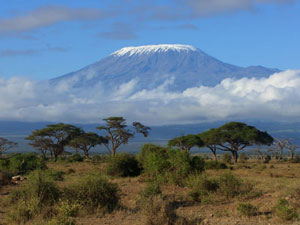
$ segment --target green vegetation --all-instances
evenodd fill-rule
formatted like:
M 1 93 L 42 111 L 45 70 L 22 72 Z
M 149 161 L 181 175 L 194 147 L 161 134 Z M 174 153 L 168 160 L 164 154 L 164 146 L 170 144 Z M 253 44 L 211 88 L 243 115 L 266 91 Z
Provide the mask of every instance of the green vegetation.
M 204 144 L 200 137 L 196 135 L 193 135 L 189 134 L 191 135 L 182 136 L 172 139 L 168 141 L 168 146 L 173 147 L 178 147 L 180 150 L 189 152 L 191 148 L 197 146 L 195 147 L 200 147 L 200 148 L 204 146 Z
M 106 122 L 106 126 L 100 126 L 96 129 L 103 130 L 107 133 L 106 134 L 105 139 L 110 141 L 106 143 L 106 146 L 113 156 L 116 154 L 116 150 L 122 145 L 128 143 L 128 140 L 138 133 L 142 133 L 146 138 L 147 136 L 150 128 L 145 126 L 138 122 L 133 122 L 132 125 L 135 129 L 135 131 L 131 131 L 127 128 L 126 121 L 123 117 L 108 117 L 110 118 L 102 119 Z M 108 144 L 109 142 L 110 146 Z
M 114 156 L 112 156 L 108 157 L 107 162 L 107 164 L 105 170 L 108 175 L 120 177 L 132 177 L 140 175 L 142 169 L 141 168 L 135 156 L 127 153 L 121 153 Z
M 76 202 L 86 209 L 86 213 L 91 213 L 99 211 L 104 212 L 112 212 L 118 205 L 119 200 L 118 189 L 118 185 L 111 183 L 105 178 L 98 173 L 92 173 L 86 175 L 64 190 L 65 194 L 65 198 L 71 201 L 75 201 Z
M 238 207 L 237 208 L 238 211 L 241 215 L 249 217 L 258 215 L 258 208 L 255 206 L 249 203 L 239 203 Z
M 8 159 L 2 160 L 0 160 L 0 170 L 1 170 L 5 171 L 13 176 L 16 175 L 21 175 L 37 169 L 46 169 L 46 165 L 43 159 L 38 156 L 37 154 L 31 153 L 28 153 L 24 154 L 18 154 Z
M 32 145 L 39 149 L 42 155 L 32 153 L 11 155 L 2 155 L 0 161 L 0 223 L 5 225 L 18 224 L 72 225 L 81 224 L 150 224 L 155 225 L 168 224 L 172 225 L 215 224 L 252 224 L 258 221 L 268 224 L 283 224 L 299 222 L 300 202 L 299 176 L 298 156 L 292 156 L 296 147 L 291 145 L 290 160 L 284 159 L 276 160 L 276 150 L 261 151 L 258 159 L 252 155 L 240 154 L 239 163 L 235 165 L 230 165 L 232 160 L 237 161 L 237 152 L 248 146 L 255 144 L 270 144 L 271 137 L 266 133 L 242 123 L 229 123 L 217 128 L 209 130 L 197 135 L 190 134 L 169 140 L 169 147 L 144 143 L 138 155 L 123 153 L 108 155 L 89 155 L 89 150 L 99 144 L 105 144 L 111 148 L 115 144 L 115 154 L 118 146 L 126 143 L 135 133 L 143 133 L 146 137 L 149 128 L 135 122 L 135 132 L 127 129 L 124 119 L 118 116 L 106 119 L 105 137 L 101 137 L 94 133 L 86 133 L 79 128 L 65 124 L 55 124 L 33 132 L 29 139 Z M 204 146 L 213 152 L 213 159 L 204 154 L 190 155 L 190 148 Z M 227 154 L 222 154 L 222 160 L 218 160 L 217 150 L 228 149 Z M 76 150 L 75 155 L 65 151 L 65 147 L 71 147 Z M 236 155 L 231 152 L 234 142 Z M 11 179 L 12 175 L 22 175 L 14 178 L 13 183 Z M 281 151 L 287 150 L 287 145 Z M 114 140 L 110 138 L 110 131 Z M 84 154 L 78 154 L 79 150 Z

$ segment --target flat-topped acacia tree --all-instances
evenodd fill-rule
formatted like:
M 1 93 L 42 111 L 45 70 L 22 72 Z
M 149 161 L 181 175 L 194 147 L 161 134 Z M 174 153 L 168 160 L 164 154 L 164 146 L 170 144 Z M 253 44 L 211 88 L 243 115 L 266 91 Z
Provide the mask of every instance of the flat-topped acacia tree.
M 204 144 L 200 137 L 196 135 L 190 134 L 188 135 L 182 136 L 174 138 L 168 141 L 168 146 L 173 147 L 177 147 L 181 150 L 184 151 L 189 152 L 192 147 L 198 147 L 200 148 L 204 146 Z
M 144 135 L 144 137 L 147 137 L 150 128 L 145 126 L 139 122 L 133 122 L 132 125 L 134 127 L 134 131 L 131 130 L 127 128 L 126 121 L 123 117 L 110 117 L 103 119 L 106 123 L 106 125 L 97 127 L 97 129 L 102 130 L 106 132 L 105 138 L 109 141 L 106 145 L 106 146 L 113 156 L 116 154 L 116 150 L 123 144 L 127 144 L 129 139 L 133 137 L 134 137 L 135 134 L 140 133 Z
M 58 156 L 64 153 L 65 146 L 67 146 L 70 142 L 73 139 L 77 136 L 81 134 L 82 134 L 82 130 L 79 128 L 70 124 L 58 123 L 59 124 L 55 124 L 47 125 L 46 128 L 45 128 L 38 130 L 33 131 L 31 135 L 30 135 L 25 139 L 31 141 L 30 144 L 31 145 L 36 148 L 46 151 L 46 150 L 50 151 L 51 156 L 53 156 L 55 161 L 57 161 Z
M 0 159 L 2 158 L 2 154 L 6 151 L 18 145 L 17 144 L 17 143 L 10 141 L 8 139 L 1 137 L 0 138 Z
M 210 130 L 202 132 L 203 133 L 198 134 L 199 138 L 200 137 L 204 144 L 204 146 L 208 148 L 213 154 L 215 161 L 217 161 L 217 146 L 220 142 L 220 136 L 218 134 L 218 130 L 213 128 L 210 129 Z
M 247 124 L 239 122 L 230 122 L 225 124 L 218 128 L 216 133 L 215 131 L 215 135 L 217 135 L 216 143 L 219 149 L 223 151 L 228 151 L 232 153 L 235 163 L 237 163 L 238 157 L 238 151 L 242 150 L 246 147 L 254 145 L 271 145 L 274 141 L 272 137 L 267 132 L 263 132 L 252 126 L 248 126 Z
M 108 140 L 105 138 L 93 132 L 83 132 L 83 133 L 77 136 L 73 139 L 70 141 L 69 146 L 78 150 L 78 149 L 83 151 L 84 155 L 88 158 L 90 158 L 89 154 L 89 150 L 97 145 L 106 144 L 108 143 Z

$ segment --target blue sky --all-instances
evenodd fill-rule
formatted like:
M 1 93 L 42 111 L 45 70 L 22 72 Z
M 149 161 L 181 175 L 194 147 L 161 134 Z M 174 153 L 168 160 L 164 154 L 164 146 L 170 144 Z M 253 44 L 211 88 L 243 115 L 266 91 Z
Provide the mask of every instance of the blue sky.
M 7 79 L 16 76 L 23 76 L 30 79 L 37 80 L 49 79 L 81 68 L 98 60 L 123 47 L 153 44 L 166 44 L 171 43 L 190 44 L 223 61 L 240 66 L 261 65 L 268 67 L 283 69 L 299 69 L 300 47 L 300 1 L 296 0 L 174 0 L 157 1 L 143 0 L 50 0 L 13 0 L 1 5 L 0 12 L 0 77 Z

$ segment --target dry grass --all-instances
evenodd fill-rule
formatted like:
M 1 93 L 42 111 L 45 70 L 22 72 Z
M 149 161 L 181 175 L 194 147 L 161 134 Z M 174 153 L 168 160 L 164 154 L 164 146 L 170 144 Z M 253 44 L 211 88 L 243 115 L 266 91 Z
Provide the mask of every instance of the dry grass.
M 213 201 L 201 202 L 194 202 L 188 197 L 188 188 L 171 185 L 166 185 L 162 186 L 163 195 L 168 203 L 168 207 L 177 218 L 181 218 L 184 224 L 224 224 L 228 225 L 241 224 L 245 225 L 270 224 L 274 225 L 289 224 L 299 224 L 299 221 L 282 221 L 272 213 L 272 209 L 276 204 L 279 198 L 285 198 L 291 195 L 296 189 L 300 187 L 300 164 L 271 162 L 267 164 L 251 161 L 246 163 L 248 168 L 241 166 L 233 166 L 232 173 L 245 181 L 248 181 L 254 185 L 256 189 L 263 193 L 258 197 L 246 200 L 235 198 L 227 200 L 217 194 L 211 197 Z M 145 224 L 149 215 L 137 206 L 136 202 L 140 193 L 148 185 L 142 176 L 133 178 L 110 178 L 111 181 L 119 185 L 121 196 L 121 207 L 111 214 L 100 215 L 89 215 L 76 218 L 76 224 L 89 225 L 89 224 L 134 225 L 140 225 Z M 102 171 L 104 164 L 94 164 L 87 162 L 79 163 L 49 163 L 47 166 L 52 169 L 65 172 L 64 181 L 57 181 L 58 187 L 63 187 L 75 182 L 78 178 L 87 173 L 93 171 Z M 245 217 L 240 215 L 236 207 L 242 202 L 246 202 L 251 204 L 259 209 L 258 215 L 249 217 Z M 5 220 L 6 209 L 4 203 L 7 195 L 0 195 L 0 225 L 4 224 L 9 225 Z M 225 170 L 207 170 L 208 176 L 217 177 L 230 169 Z M 16 187 L 9 185 L 2 188 L 1 193 L 9 192 Z M 42 224 L 40 220 L 30 224 Z M 154 220 L 156 216 L 152 216 Z

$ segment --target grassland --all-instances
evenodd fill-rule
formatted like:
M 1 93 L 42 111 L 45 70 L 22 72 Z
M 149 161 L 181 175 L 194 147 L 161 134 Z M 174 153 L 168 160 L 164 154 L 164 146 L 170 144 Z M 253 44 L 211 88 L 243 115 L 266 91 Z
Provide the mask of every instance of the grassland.
M 151 204 L 146 207 L 140 206 L 141 193 L 149 184 L 148 178 L 143 174 L 136 177 L 115 177 L 104 175 L 108 178 L 110 182 L 117 184 L 119 189 L 118 193 L 120 200 L 117 208 L 112 213 L 101 213 L 97 212 L 89 213 L 81 209 L 69 224 L 94 225 L 92 224 L 132 225 L 151 224 L 155 225 L 164 224 L 226 224 L 230 225 L 237 224 L 243 225 L 258 224 L 300 224 L 297 215 L 299 209 L 297 205 L 300 200 L 299 192 L 300 184 L 300 163 L 280 162 L 273 160 L 266 164 L 253 158 L 244 163 L 239 163 L 235 165 L 231 165 L 226 169 L 209 169 L 204 172 L 208 178 L 216 179 L 223 174 L 230 173 L 252 187 L 251 192 L 245 195 L 237 195 L 230 198 L 226 198 L 223 193 L 217 191 L 207 194 L 196 201 L 191 195 L 191 189 L 183 185 L 177 185 L 169 183 L 160 184 L 162 194 L 157 197 L 151 199 Z M 95 163 L 88 161 L 82 162 L 48 162 L 47 167 L 55 171 L 63 171 L 63 180 L 56 181 L 57 186 L 62 189 L 71 185 L 86 174 L 96 171 L 105 175 L 106 162 L 99 162 Z M 7 203 L 10 193 L 26 184 L 29 180 L 27 179 L 16 185 L 6 185 L 1 188 L 0 205 L 0 225 L 17 224 L 14 220 L 8 218 L 9 210 Z M 296 215 L 291 218 L 285 218 L 276 213 L 276 207 L 280 198 L 289 202 L 293 205 L 295 203 L 297 207 L 294 207 Z M 27 224 L 64 224 L 61 222 L 47 222 L 45 218 L 41 215 L 24 223 Z

